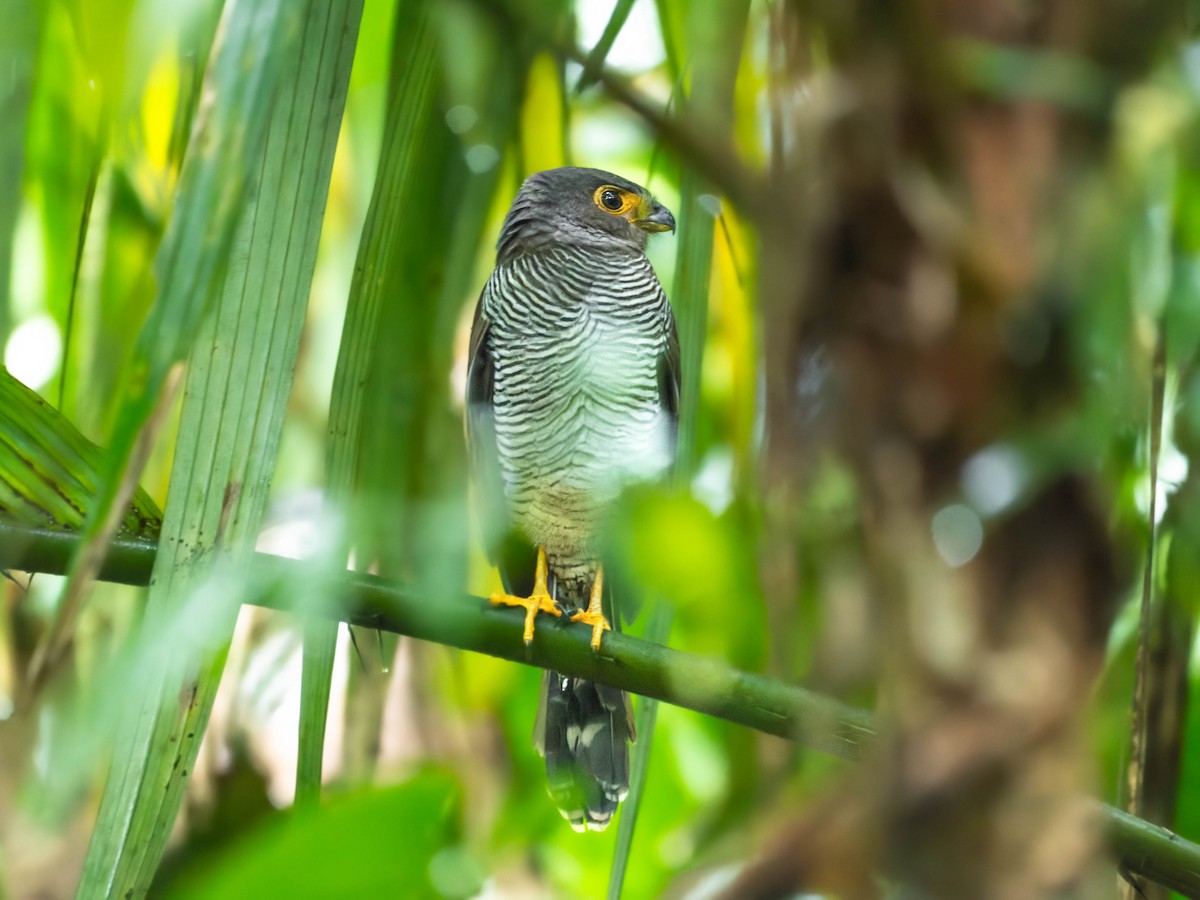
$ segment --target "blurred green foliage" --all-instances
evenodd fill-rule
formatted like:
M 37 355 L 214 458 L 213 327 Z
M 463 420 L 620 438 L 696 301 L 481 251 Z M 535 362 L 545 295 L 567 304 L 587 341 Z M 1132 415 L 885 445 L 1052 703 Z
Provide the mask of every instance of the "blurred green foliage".
M 339 798 L 316 815 L 297 815 L 285 822 L 272 822 L 248 834 L 234 847 L 196 873 L 180 873 L 180 881 L 188 887 L 167 891 L 165 896 L 183 898 L 225 897 L 230 898 L 368 896 L 450 897 L 463 898 L 476 895 L 482 886 L 484 869 L 459 842 L 462 793 L 454 778 L 444 773 L 423 772 L 396 786 Z M 318 867 L 296 864 L 300 860 L 326 859 L 327 864 Z
M 829 49 L 814 37 L 812 95 L 779 92 L 782 3 L 366 1 L 260 549 L 319 557 L 352 547 L 357 567 L 419 584 L 435 604 L 440 593 L 488 593 L 497 581 L 473 544 L 459 426 L 469 313 L 492 262 L 492 242 L 511 197 L 529 171 L 569 163 L 607 168 L 644 183 L 680 215 L 680 236 L 653 240 L 648 253 L 681 318 L 688 382 L 681 486 L 632 490 L 614 514 L 607 551 L 632 633 L 643 634 L 653 597 L 673 602 L 671 645 L 873 704 L 879 642 L 858 484 L 844 461 L 824 454 L 810 461 L 804 498 L 764 487 L 764 343 L 775 322 L 756 300 L 765 274 L 753 223 L 721 200 L 723 186 L 605 88 L 613 72 L 656 103 L 727 137 L 744 166 L 757 171 L 782 152 L 778 120 L 807 115 L 829 99 Z M 546 796 L 543 765 L 530 746 L 541 673 L 490 658 L 358 634 L 324 632 L 333 697 L 324 749 L 325 805 L 304 815 L 288 813 L 294 783 L 301 655 L 300 617 L 244 609 L 232 644 L 207 634 L 227 668 L 168 855 L 167 897 L 386 894 L 401 884 L 414 896 L 470 896 L 485 884 L 502 895 L 604 896 L 617 833 L 575 835 Z M 207 109 L 201 85 L 221 4 L 7 2 L 1 39 L 0 130 L 0 335 L 8 371 L 37 391 L 90 440 L 127 454 L 171 367 L 191 349 L 206 301 L 187 277 L 172 286 L 154 263 L 184 205 L 204 201 L 231 222 L 216 178 L 178 194 L 192 124 Z M 1083 464 L 1103 473 L 1120 548 L 1132 569 L 1149 550 L 1149 493 L 1159 491 L 1157 596 L 1167 597 L 1190 636 L 1196 616 L 1200 511 L 1191 466 L 1200 433 L 1200 375 L 1193 363 L 1200 338 L 1200 95 L 1193 42 L 1186 40 L 1130 88 L 1087 59 L 974 43 L 956 43 L 952 60 L 965 86 L 989 100 L 1028 98 L 1091 116 L 1113 103 L 1113 153 L 1057 200 L 1078 229 L 1034 253 L 1053 274 L 1012 328 L 1013 357 L 1033 359 L 1066 334 L 1078 396 L 1035 397 L 999 450 L 1021 460 L 1026 482 Z M 70 657 L 33 708 L 18 709 L 25 663 L 56 613 L 61 582 L 39 575 L 30 585 L 8 584 L 0 637 L 0 856 L 11 895 L 70 896 L 79 877 L 104 769 L 67 751 L 110 745 L 114 715 L 145 670 L 124 656 L 156 653 L 138 634 L 141 592 L 99 585 L 74 624 Z M 844 767 L 730 724 L 661 707 L 624 886 L 628 897 L 657 896 L 746 860 L 762 832 L 822 792 Z M 1088 743 L 1103 796 L 1116 799 L 1127 752 L 1139 600 L 1132 590 L 1094 694 Z M 1189 636 L 1175 827 L 1200 840 L 1200 668 Z M 171 409 L 141 477 L 140 509 L 166 503 L 178 424 Z M 1150 484 L 1148 425 L 1154 349 L 1161 335 L 1166 359 L 1166 410 L 1158 483 Z M 556 54 L 555 39 L 590 53 L 598 83 Z M 258 812 L 207 834 L 204 824 L 247 797 Z M 51 801 L 47 760 L 82 769 Z M 20 413 L 23 394 L 3 384 L 0 417 Z M 171 288 L 186 314 L 163 324 L 163 292 Z M 322 600 L 317 578 L 294 598 L 300 611 Z M 936 204 L 909 172 L 912 204 Z M 95 449 L 75 434 L 69 452 L 91 458 Z M 781 540 L 791 569 L 770 569 Z M 326 490 L 339 502 L 335 516 L 320 501 Z M 6 428 L 0 450 L 20 444 Z

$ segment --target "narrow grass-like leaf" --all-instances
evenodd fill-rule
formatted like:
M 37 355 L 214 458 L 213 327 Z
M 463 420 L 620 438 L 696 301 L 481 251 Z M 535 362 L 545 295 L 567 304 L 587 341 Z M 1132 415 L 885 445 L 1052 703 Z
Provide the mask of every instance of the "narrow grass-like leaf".
M 667 58 L 667 62 L 672 81 L 677 87 L 681 85 L 684 63 L 681 57 L 687 45 L 686 36 L 684 32 L 689 3 L 684 0 L 655 0 L 656 12 Z
M 609 879 L 608 900 L 619 900 L 633 845 L 633 835 L 645 788 L 659 700 L 643 697 L 639 704 L 636 725 L 637 740 L 633 747 L 628 794 L 621 807 L 617 830 L 613 864 Z M 669 636 L 673 609 L 670 603 L 659 601 L 653 605 L 646 628 L 645 640 L 666 645 Z
M 708 303 L 716 216 L 720 213 L 719 202 L 698 170 L 683 158 L 680 191 L 680 229 L 672 301 L 677 320 L 681 352 L 681 404 L 676 473 L 680 481 L 689 481 L 698 463 L 697 429 L 700 404 L 701 371 L 708 328 Z M 689 47 L 694 57 L 705 62 L 693 72 L 691 93 L 679 102 L 682 114 L 718 133 L 730 127 L 733 91 L 749 7 L 748 0 L 720 5 L 720 15 L 694 12 L 688 20 L 692 32 Z M 679 10 L 666 13 L 671 20 L 679 19 Z M 668 57 L 675 60 L 681 54 L 668 48 Z M 663 23 L 664 39 L 673 30 Z M 674 6 L 664 1 L 662 7 Z
M 708 320 L 708 295 L 712 258 L 716 198 L 704 193 L 705 187 L 700 175 L 685 164 L 680 185 L 679 240 L 671 301 L 676 315 L 681 355 L 681 395 L 676 470 L 677 478 L 684 484 L 689 483 L 698 463 L 697 430 L 700 403 L 699 394 Z
M 382 270 L 386 247 L 396 242 L 404 216 L 391 199 L 422 177 L 417 157 L 420 135 L 415 129 L 432 115 L 441 83 L 437 77 L 437 46 L 424 3 L 402 3 L 397 10 L 389 99 L 377 176 L 362 235 L 331 394 L 326 462 L 326 489 L 330 507 L 348 516 L 358 467 L 366 401 L 366 384 L 372 370 L 375 339 L 381 326 L 381 313 L 386 293 Z M 337 624 L 313 618 L 305 624 L 296 792 L 297 804 L 308 805 L 319 796 L 325 729 L 337 633 Z M 347 559 L 349 541 L 334 558 Z
M 708 327 L 709 288 L 713 257 L 714 227 L 720 209 L 700 173 L 684 158 L 680 185 L 679 238 L 671 300 L 677 323 L 681 354 L 681 405 L 674 474 L 677 483 L 689 484 L 698 464 L 697 424 L 699 419 L 701 372 Z M 706 71 L 695 75 L 690 96 L 681 100 L 681 108 L 715 129 L 730 118 L 733 89 L 749 2 L 724 4 L 720 16 L 694 15 L 693 19 L 705 28 L 701 38 L 691 45 L 693 54 L 706 61 Z M 633 833 L 644 788 L 653 737 L 656 705 L 649 699 L 640 708 L 639 741 L 635 746 L 630 788 L 621 815 L 609 884 L 609 898 L 619 898 L 632 847 Z M 688 11 L 665 1 L 658 6 L 668 55 L 677 84 L 681 78 L 678 68 L 680 55 L 670 24 Z M 663 611 L 648 625 L 668 631 L 671 608 L 663 602 Z M 709 50 L 720 57 L 709 68 Z
M 521 122 L 519 149 L 519 167 L 523 175 L 537 171 L 570 164 L 571 158 L 569 116 L 561 63 L 547 53 L 542 53 L 534 60 L 528 75 Z
M 1156 656 L 1153 646 L 1156 640 L 1155 620 L 1163 615 L 1162 601 L 1157 596 L 1156 578 L 1158 523 L 1158 483 L 1160 455 L 1162 444 L 1165 387 L 1166 381 L 1165 339 L 1160 327 L 1154 357 L 1149 424 L 1149 490 L 1148 513 L 1149 532 L 1142 572 L 1137 651 L 1136 655 L 1131 715 L 1129 758 L 1125 774 L 1124 801 L 1127 810 L 1137 815 L 1143 814 L 1148 746 L 1152 741 L 1148 715 L 1151 708 L 1151 693 L 1160 673 L 1153 670 Z M 1124 895 L 1132 896 L 1128 888 Z
M 235 564 L 253 549 L 265 507 L 308 296 L 361 7 L 355 0 L 332 3 L 313 0 L 306 4 L 238 4 L 233 7 L 209 73 L 215 81 L 215 113 L 225 100 L 235 101 L 227 120 L 265 115 L 266 140 L 245 148 L 258 185 L 239 215 L 236 245 L 244 250 L 229 261 L 213 314 L 202 319 L 190 363 L 161 546 L 147 606 L 149 632 L 186 608 L 211 573 L 213 560 L 222 556 Z M 164 849 L 210 712 L 236 615 L 236 603 L 213 603 L 205 637 L 162 649 L 152 661 L 145 695 L 132 699 L 130 712 L 119 728 L 115 753 L 79 891 L 81 898 L 145 896 Z M 220 94 L 235 73 L 247 80 L 245 59 L 256 59 L 263 95 L 254 99 Z M 184 171 L 204 156 L 191 148 Z
M 69 366 L 66 360 L 70 353 L 70 348 L 75 341 L 76 331 L 76 310 L 83 264 L 84 249 L 90 224 L 98 183 L 101 175 L 102 159 L 98 153 L 92 161 L 93 165 L 88 177 L 83 203 L 80 215 L 72 269 L 72 275 L 63 330 L 63 340 L 67 349 L 60 370 L 58 382 L 56 405 L 59 410 L 64 409 Z
M 92 41 L 121 43 L 129 18 L 131 0 L 118 0 L 105 8 L 106 18 L 92 16 L 87 3 L 72 0 L 59 4 L 28 4 L 38 9 L 44 36 L 39 51 L 33 100 L 29 113 L 27 176 L 28 192 L 40 226 L 44 281 L 39 301 L 63 327 L 67 317 L 89 186 L 101 166 L 106 153 L 112 115 L 111 94 L 119 90 L 117 67 L 122 56 L 103 52 Z M 103 22 L 103 27 L 85 37 L 81 33 Z
M 323 768 L 323 754 L 336 645 L 340 623 L 310 616 L 304 624 L 302 656 L 301 697 L 298 726 L 297 770 L 294 802 L 297 807 L 310 807 L 319 800 Z
M 603 68 L 608 54 L 625 24 L 636 0 L 617 0 L 610 17 L 601 36 L 587 57 L 575 89 L 577 95 L 596 82 L 598 72 Z

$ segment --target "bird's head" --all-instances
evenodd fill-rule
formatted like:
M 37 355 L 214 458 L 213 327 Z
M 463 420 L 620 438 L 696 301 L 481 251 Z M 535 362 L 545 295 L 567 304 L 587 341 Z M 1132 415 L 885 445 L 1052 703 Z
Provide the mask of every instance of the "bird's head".
M 507 215 L 498 242 L 498 262 L 502 264 L 517 256 L 561 245 L 631 249 L 644 252 L 649 233 L 675 229 L 675 221 L 670 211 L 656 201 L 646 189 L 617 175 L 598 169 L 566 167 L 536 172 L 524 182 Z

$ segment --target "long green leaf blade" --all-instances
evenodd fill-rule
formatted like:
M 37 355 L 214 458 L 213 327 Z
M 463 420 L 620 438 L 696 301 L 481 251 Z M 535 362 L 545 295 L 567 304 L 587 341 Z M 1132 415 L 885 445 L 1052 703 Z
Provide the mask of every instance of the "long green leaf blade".
M 214 53 L 215 116 L 228 78 L 246 78 L 245 60 L 259 58 L 261 92 L 222 111 L 229 121 L 261 118 L 268 131 L 249 158 L 257 171 L 258 189 L 240 217 L 236 244 L 246 251 L 230 260 L 213 316 L 203 319 L 191 360 L 160 552 L 146 609 L 148 634 L 186 612 L 212 571 L 214 556 L 235 565 L 252 550 L 265 507 L 306 306 L 361 7 L 355 0 L 329 4 L 314 0 L 304 6 L 281 3 L 235 5 L 225 23 L 225 42 Z M 182 633 L 152 661 L 147 693 L 135 701 L 122 727 L 78 896 L 145 896 L 165 847 L 212 704 L 236 615 L 238 577 L 222 592 L 208 597 L 206 633 L 196 638 Z M 199 158 L 192 148 L 184 169 Z
M 580 94 L 597 81 L 597 73 L 604 67 L 607 56 L 625 24 L 633 8 L 635 0 L 618 0 L 599 40 L 589 53 L 576 85 L 575 93 Z
M 679 241 L 672 300 L 678 323 L 682 369 L 677 474 L 686 483 L 694 473 L 699 460 L 696 440 L 700 406 L 701 371 L 708 328 L 708 299 L 714 240 L 714 226 L 719 210 L 701 173 L 685 159 L 682 167 Z M 691 95 L 680 101 L 681 113 L 717 135 L 728 132 L 731 123 L 733 90 L 749 8 L 748 0 L 721 4 L 718 16 L 709 8 L 693 10 L 688 20 L 692 32 L 691 53 L 704 64 L 695 66 Z M 668 57 L 673 57 L 668 40 Z M 670 33 L 664 21 L 664 35 Z
M 380 166 L 366 218 L 339 351 L 330 404 L 326 466 L 327 495 L 332 508 L 348 514 L 357 471 L 366 399 L 365 386 L 373 366 L 374 340 L 381 327 L 381 313 L 386 292 L 381 269 L 386 248 L 395 243 L 402 220 L 398 205 L 384 200 L 399 195 L 421 175 L 412 155 L 418 143 L 411 130 L 431 114 L 440 85 L 436 75 L 436 45 L 423 3 L 407 3 L 398 8 L 388 109 L 380 155 Z M 324 739 L 338 625 L 314 618 L 305 624 L 297 764 L 296 803 L 308 806 L 319 798 Z M 349 542 L 333 557 L 345 560 L 349 551 Z
M 633 836 L 645 788 L 659 701 L 651 698 L 642 698 L 639 704 L 636 725 L 637 742 L 633 745 L 628 795 L 621 808 L 618 824 L 613 864 L 609 879 L 608 900 L 619 900 L 633 847 Z M 644 639 L 665 645 L 669 637 L 673 609 L 670 604 L 659 600 L 652 607 Z

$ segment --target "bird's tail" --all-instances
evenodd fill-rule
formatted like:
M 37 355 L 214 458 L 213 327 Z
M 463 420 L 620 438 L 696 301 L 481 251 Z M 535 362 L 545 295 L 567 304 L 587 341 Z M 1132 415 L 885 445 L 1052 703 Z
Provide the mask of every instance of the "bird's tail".
M 627 794 L 629 782 L 629 743 L 635 739 L 631 705 L 628 695 L 619 689 L 547 670 L 543 682 L 543 692 L 535 732 L 535 745 L 545 759 L 550 794 L 575 831 L 602 830 L 608 825 L 619 803 Z

